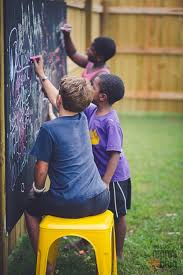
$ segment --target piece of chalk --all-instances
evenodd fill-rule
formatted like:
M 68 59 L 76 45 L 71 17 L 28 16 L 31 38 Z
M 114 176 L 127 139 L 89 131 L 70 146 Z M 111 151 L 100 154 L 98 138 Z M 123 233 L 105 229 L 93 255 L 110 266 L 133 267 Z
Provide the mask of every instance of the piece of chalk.
M 32 64 L 35 59 L 37 63 L 38 61 L 39 63 L 40 57 L 40 56 L 33 56 L 31 57 L 30 58 L 30 62 L 31 60 Z
M 66 31 L 71 31 L 72 27 L 61 27 L 61 30 Z

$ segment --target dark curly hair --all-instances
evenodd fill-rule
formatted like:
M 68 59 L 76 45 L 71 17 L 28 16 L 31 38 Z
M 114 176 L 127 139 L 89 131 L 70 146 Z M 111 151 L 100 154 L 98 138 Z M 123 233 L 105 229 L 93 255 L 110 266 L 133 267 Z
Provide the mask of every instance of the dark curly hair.
M 116 45 L 113 39 L 112 39 L 108 37 L 98 37 L 96 38 L 95 38 L 92 44 L 97 54 L 104 57 L 104 61 L 106 61 L 111 58 L 111 57 L 115 55 L 116 51 Z
M 111 105 L 116 102 L 123 98 L 125 91 L 124 83 L 123 82 L 120 77 L 110 74 L 102 74 L 98 76 L 100 80 L 100 86 L 101 92 L 106 94 L 108 99 L 108 103 Z

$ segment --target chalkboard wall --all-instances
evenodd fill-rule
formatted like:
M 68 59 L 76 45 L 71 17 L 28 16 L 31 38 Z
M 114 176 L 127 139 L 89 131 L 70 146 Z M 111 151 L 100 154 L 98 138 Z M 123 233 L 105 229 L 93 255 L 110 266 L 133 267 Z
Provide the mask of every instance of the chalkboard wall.
M 65 22 L 66 16 L 66 5 L 63 1 L 29 0 L 4 0 L 5 12 L 4 20 L 5 34 L 5 110 L 6 132 L 6 207 L 7 230 L 9 233 L 24 211 L 27 199 L 27 194 L 33 180 L 33 169 L 35 161 L 30 155 L 30 151 L 35 141 L 37 134 L 42 123 L 47 118 L 48 102 L 42 93 L 40 84 L 34 73 L 32 66 L 29 60 L 31 56 L 41 54 L 44 56 L 46 73 L 57 88 L 61 76 L 66 75 L 66 57 L 63 36 L 59 31 L 60 26 Z

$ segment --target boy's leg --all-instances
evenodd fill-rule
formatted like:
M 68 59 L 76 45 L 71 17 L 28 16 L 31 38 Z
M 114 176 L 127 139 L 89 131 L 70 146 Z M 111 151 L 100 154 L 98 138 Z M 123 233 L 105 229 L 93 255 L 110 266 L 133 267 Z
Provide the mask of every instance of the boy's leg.
M 38 245 L 39 235 L 39 225 L 41 221 L 41 218 L 39 217 L 35 217 L 28 214 L 29 213 L 25 211 L 24 214 L 25 216 L 26 226 L 28 233 L 35 255 L 37 256 Z M 52 273 L 53 272 L 53 268 L 51 264 L 48 262 L 47 261 L 47 265 L 46 274 L 48 275 Z
M 35 255 L 37 255 L 38 242 L 39 236 L 39 226 L 41 219 L 40 217 L 35 217 L 28 214 L 29 213 L 25 211 L 24 215 L 25 215 L 26 226 L 30 240 L 31 240 L 31 242 Z
M 116 242 L 116 251 L 117 257 L 120 261 L 121 260 L 123 256 L 123 252 L 124 242 L 126 234 L 126 217 L 124 216 L 120 216 L 122 217 L 118 218 L 118 221 L 115 221 L 115 226 Z
M 127 180 L 119 182 L 111 182 L 109 187 L 110 189 L 110 201 L 109 210 L 111 210 L 114 214 L 115 225 L 116 243 L 116 253 L 119 260 L 121 260 L 123 256 L 123 249 L 126 232 L 126 217 L 127 209 L 130 209 L 131 193 L 131 184 L 130 179 Z

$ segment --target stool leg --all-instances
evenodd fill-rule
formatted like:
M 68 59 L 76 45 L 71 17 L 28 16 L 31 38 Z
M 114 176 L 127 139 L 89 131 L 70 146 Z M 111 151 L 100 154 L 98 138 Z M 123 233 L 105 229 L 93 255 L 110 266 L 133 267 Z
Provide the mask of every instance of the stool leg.
M 44 275 L 46 274 L 47 260 L 47 255 L 46 250 L 42 249 L 44 250 L 38 250 L 37 257 L 36 271 L 36 275 Z
M 112 273 L 112 243 L 111 236 L 109 236 L 109 232 L 103 232 L 101 236 L 100 234 L 100 238 L 97 242 L 93 241 L 93 243 L 95 243 L 97 265 L 98 269 L 98 274 L 101 275 L 111 275 Z
M 117 275 L 117 264 L 116 249 L 116 245 L 115 234 L 115 230 L 113 226 L 112 233 L 112 275 Z
M 52 242 L 53 241 L 48 239 L 46 233 L 42 231 L 42 233 L 40 230 L 38 246 L 37 258 L 36 271 L 36 275 L 44 275 L 46 274 L 47 262 L 49 249 L 51 245 Z
M 53 269 L 55 269 L 57 256 L 58 256 L 59 243 L 59 239 L 55 240 L 53 244 L 51 246 L 49 250 L 48 258 L 48 262 L 53 266 Z M 51 273 L 52 274 L 55 272 Z

